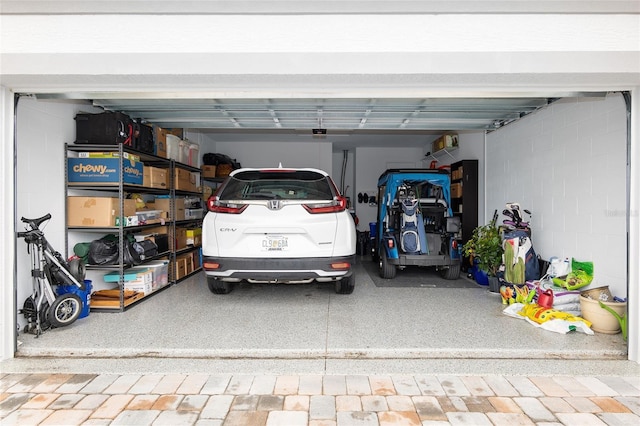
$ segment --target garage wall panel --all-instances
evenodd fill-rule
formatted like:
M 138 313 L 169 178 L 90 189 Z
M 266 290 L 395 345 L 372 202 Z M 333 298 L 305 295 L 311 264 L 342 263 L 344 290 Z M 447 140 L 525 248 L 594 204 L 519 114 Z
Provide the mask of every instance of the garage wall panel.
M 613 293 L 626 297 L 626 113 L 624 101 L 620 94 L 612 94 L 604 98 L 584 98 L 563 100 L 487 136 L 486 174 L 487 214 L 492 214 L 494 209 L 501 212 L 506 202 L 518 202 L 533 213 L 533 242 L 536 250 L 544 259 L 554 256 L 594 261 L 595 270 L 594 284 L 609 285 Z
M 387 169 L 387 165 L 393 163 L 411 163 L 416 168 L 429 166 L 421 161 L 424 156 L 422 148 L 371 148 L 363 147 L 356 149 L 356 163 L 355 194 L 366 192 L 369 195 L 377 195 L 377 182 L 380 175 Z M 369 229 L 369 223 L 376 220 L 377 206 L 366 203 L 357 203 L 357 198 L 354 205 L 360 223 L 357 230 L 366 231 Z
M 32 98 L 21 98 L 18 105 L 17 135 L 18 139 L 17 148 L 16 212 L 17 230 L 25 229 L 19 221 L 20 217 L 36 218 L 51 212 L 52 217 L 45 229 L 45 235 L 54 248 L 64 255 L 69 253 L 64 253 L 65 231 L 65 210 L 64 187 L 66 166 L 64 162 L 64 143 L 73 143 L 76 136 L 74 116 L 79 112 L 100 112 L 84 102 L 70 101 L 38 101 Z M 19 308 L 31 291 L 30 260 L 24 241 L 19 240 L 16 247 L 17 273 L 17 299 Z M 22 316 L 18 316 L 19 325 L 24 325 Z
M 228 155 L 240 162 L 243 167 L 277 167 L 280 163 L 285 167 L 309 167 L 322 169 L 330 173 L 332 172 L 332 151 L 331 144 L 324 142 L 294 143 L 290 142 L 263 142 L 259 141 L 237 142 L 216 141 L 215 145 L 217 152 Z
M 13 282 L 15 254 L 13 248 L 14 237 L 13 233 L 14 201 L 15 194 L 14 187 L 14 176 L 11 172 L 14 166 L 13 143 L 13 94 L 3 86 L 0 86 L 0 163 L 5 175 L 0 185 L 0 239 L 5 242 L 0 247 L 0 278 L 4 284 L 0 288 L 0 348 L 0 360 L 12 357 L 15 345 L 14 330 L 14 289 Z

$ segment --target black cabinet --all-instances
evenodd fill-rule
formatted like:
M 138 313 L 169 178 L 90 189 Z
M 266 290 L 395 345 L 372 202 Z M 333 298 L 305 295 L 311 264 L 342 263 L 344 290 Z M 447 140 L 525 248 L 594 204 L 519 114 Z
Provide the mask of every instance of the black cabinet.
M 478 225 L 478 160 L 462 160 L 451 164 L 451 204 L 453 214 L 461 218 L 461 243 L 464 244 L 472 237 L 473 231 Z

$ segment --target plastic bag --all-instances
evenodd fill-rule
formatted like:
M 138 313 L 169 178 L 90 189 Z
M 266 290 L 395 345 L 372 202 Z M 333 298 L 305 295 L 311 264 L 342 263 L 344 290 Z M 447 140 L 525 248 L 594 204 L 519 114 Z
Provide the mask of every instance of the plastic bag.
M 551 277 L 559 277 L 567 275 L 571 270 L 571 266 L 570 262 L 566 259 L 562 260 L 556 257 L 551 257 L 548 268 L 545 274 Z
M 537 309 L 544 309 L 535 304 L 531 304 L 513 303 L 503 310 L 504 314 L 514 318 L 524 319 L 530 324 L 548 331 L 564 334 L 573 331 L 578 331 L 590 335 L 594 335 L 594 331 L 590 329 L 591 324 L 582 318 L 563 312 L 555 311 L 553 319 L 551 315 L 545 316 L 546 320 L 541 323 L 534 321 L 522 313 L 524 309 L 535 313 Z
M 593 279 L 593 262 L 583 262 L 577 261 L 572 257 L 571 271 L 565 278 L 557 277 L 553 278 L 554 284 L 561 286 L 569 290 L 577 290 L 590 284 Z
M 119 244 L 118 237 L 112 234 L 108 234 L 100 239 L 92 241 L 89 246 L 88 263 L 92 265 L 111 265 L 118 264 L 119 260 Z M 123 246 L 123 263 L 129 265 L 139 265 L 142 261 L 141 254 L 144 254 L 145 249 L 130 236 L 125 236 L 125 242 Z
M 110 238 L 102 238 L 97 240 L 93 240 L 90 244 L 88 254 L 88 263 L 92 265 L 109 265 L 118 263 L 119 252 L 118 245 L 118 241 Z
M 589 328 L 591 326 L 590 322 L 584 319 L 565 312 L 554 309 L 546 308 L 540 306 L 536 304 L 525 304 L 518 313 L 536 323 L 541 324 L 548 321 L 557 320 L 557 319 L 575 322 L 585 322 Z

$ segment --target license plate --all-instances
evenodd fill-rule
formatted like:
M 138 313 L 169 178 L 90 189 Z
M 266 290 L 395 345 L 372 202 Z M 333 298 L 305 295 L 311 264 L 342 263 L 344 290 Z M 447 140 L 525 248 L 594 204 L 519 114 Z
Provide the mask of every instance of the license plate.
M 266 236 L 262 241 L 262 247 L 261 247 L 263 251 L 284 251 L 288 249 L 288 238 L 284 236 Z

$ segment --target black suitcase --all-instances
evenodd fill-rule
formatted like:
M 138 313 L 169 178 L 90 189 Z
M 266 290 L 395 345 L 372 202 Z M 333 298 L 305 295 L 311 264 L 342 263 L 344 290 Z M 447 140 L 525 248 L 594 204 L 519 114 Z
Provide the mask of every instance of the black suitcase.
M 155 149 L 154 136 L 152 127 L 144 124 L 138 123 L 134 123 L 134 141 L 133 148 L 143 152 L 153 154 Z
M 113 145 L 121 144 L 133 147 L 133 139 L 134 123 L 128 115 L 118 112 L 104 112 L 95 114 L 81 113 L 76 115 L 75 119 L 76 123 L 76 143 L 81 144 L 96 144 Z

